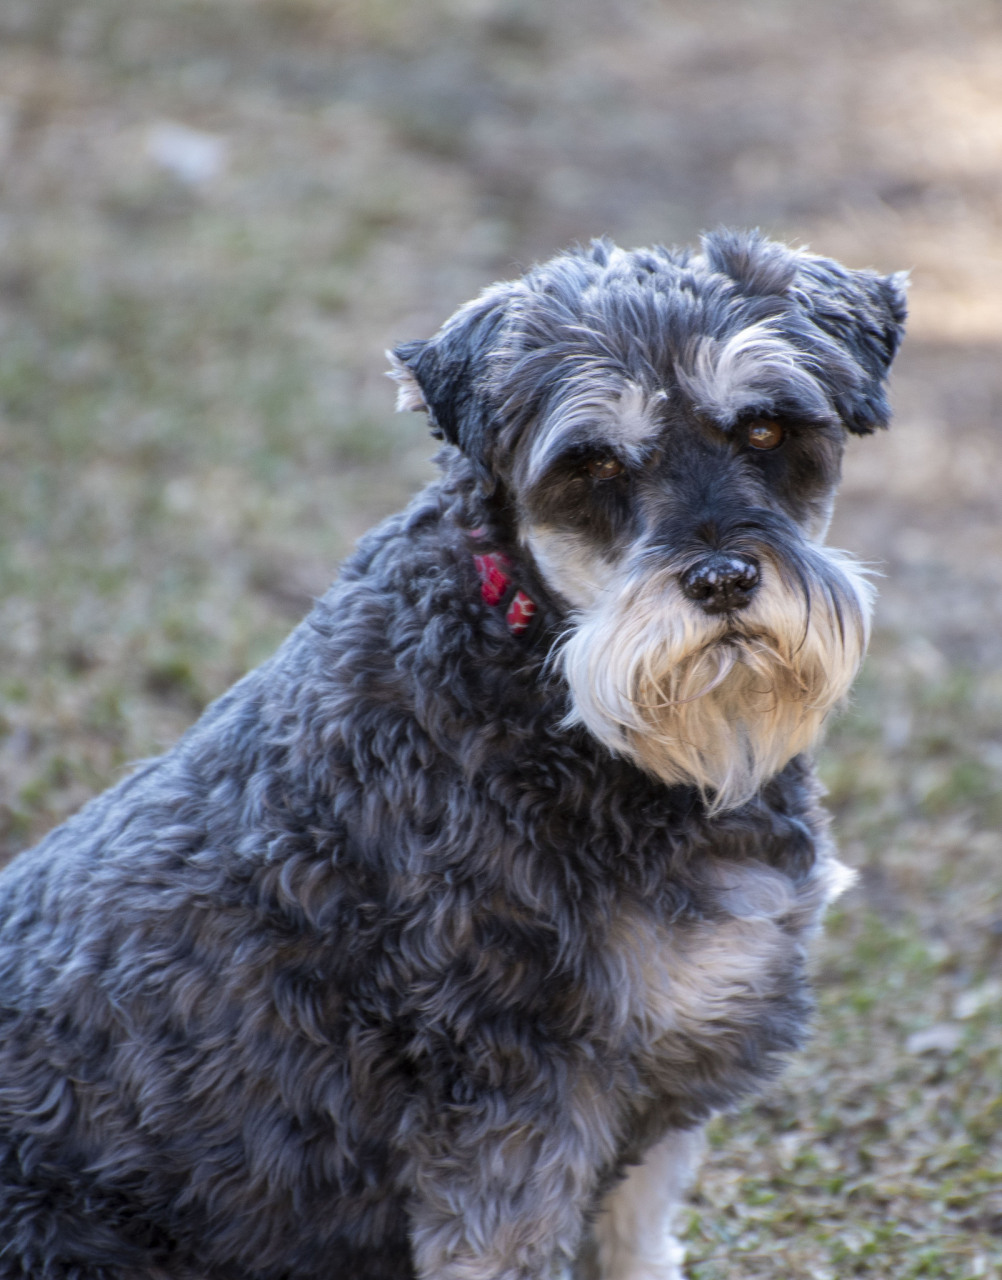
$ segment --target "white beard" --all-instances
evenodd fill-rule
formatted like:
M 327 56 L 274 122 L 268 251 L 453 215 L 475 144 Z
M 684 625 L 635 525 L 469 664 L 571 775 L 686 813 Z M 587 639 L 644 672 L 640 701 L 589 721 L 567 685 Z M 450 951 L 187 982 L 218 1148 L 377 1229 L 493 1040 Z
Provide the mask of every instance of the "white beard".
M 776 565 L 763 557 L 761 582 L 749 605 L 733 615 L 710 616 L 682 595 L 675 573 L 624 574 L 619 585 L 608 584 L 581 614 L 556 656 L 570 687 L 573 702 L 566 723 L 584 725 L 603 743 L 669 783 L 696 784 L 716 811 L 744 804 L 796 754 L 807 749 L 818 736 L 827 713 L 845 696 L 861 665 L 867 644 L 873 591 L 860 566 L 846 553 L 812 546 L 809 601 L 800 584 L 787 583 Z

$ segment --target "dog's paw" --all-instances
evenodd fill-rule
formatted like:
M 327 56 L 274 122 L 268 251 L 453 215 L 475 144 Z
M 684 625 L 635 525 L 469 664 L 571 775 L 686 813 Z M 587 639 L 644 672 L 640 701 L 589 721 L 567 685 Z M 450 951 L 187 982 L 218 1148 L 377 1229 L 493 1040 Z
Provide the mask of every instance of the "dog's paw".
M 683 1266 L 685 1250 L 676 1240 L 666 1241 L 664 1250 L 659 1250 L 657 1257 L 641 1256 L 620 1250 L 602 1266 L 601 1280 L 685 1280 Z
M 680 1265 L 670 1261 L 652 1262 L 648 1260 L 631 1260 L 621 1268 L 607 1275 L 603 1275 L 602 1280 L 685 1280 L 685 1274 Z

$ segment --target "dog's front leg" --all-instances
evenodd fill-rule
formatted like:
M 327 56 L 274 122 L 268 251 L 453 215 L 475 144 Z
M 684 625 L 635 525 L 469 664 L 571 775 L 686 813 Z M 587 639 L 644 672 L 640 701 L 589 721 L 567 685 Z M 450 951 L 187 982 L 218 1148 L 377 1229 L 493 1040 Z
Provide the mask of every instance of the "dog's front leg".
M 611 1126 L 599 1098 L 589 1107 L 582 1107 L 580 1096 L 551 1108 L 540 1105 L 535 1119 L 512 1121 L 509 1101 L 494 1095 L 475 1115 L 467 1111 L 462 1134 L 426 1146 L 414 1171 L 411 1234 L 416 1271 L 421 1280 L 565 1280 L 581 1241 L 585 1212 L 593 1201 L 600 1168 L 611 1157 Z
M 703 1145 L 701 1129 L 672 1131 L 647 1151 L 642 1163 L 629 1169 L 626 1176 L 604 1199 L 594 1225 L 600 1280 L 681 1280 L 683 1251 L 673 1233 L 674 1222 L 683 1196 L 694 1173 Z

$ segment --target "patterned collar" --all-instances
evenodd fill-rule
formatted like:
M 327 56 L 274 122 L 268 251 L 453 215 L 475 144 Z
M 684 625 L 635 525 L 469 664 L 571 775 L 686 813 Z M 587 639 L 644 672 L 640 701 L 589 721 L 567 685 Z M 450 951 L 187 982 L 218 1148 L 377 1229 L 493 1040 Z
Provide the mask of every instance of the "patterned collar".
M 537 604 L 514 584 L 512 576 L 512 562 L 504 553 L 497 551 L 486 551 L 473 554 L 473 559 L 481 584 L 481 596 L 485 603 L 492 607 L 504 607 L 506 624 L 513 635 L 521 635 L 527 630 L 537 610 Z M 475 539 L 483 538 L 487 532 L 483 529 L 471 530 L 471 537 Z

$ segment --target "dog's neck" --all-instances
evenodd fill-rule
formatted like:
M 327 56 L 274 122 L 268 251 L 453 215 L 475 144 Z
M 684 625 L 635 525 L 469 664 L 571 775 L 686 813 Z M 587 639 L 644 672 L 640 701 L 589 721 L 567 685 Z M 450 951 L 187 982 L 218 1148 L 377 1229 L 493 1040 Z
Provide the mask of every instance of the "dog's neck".
M 473 558 L 481 584 L 481 596 L 485 603 L 492 607 L 504 607 L 507 626 L 513 635 L 521 635 L 527 630 L 537 610 L 537 604 L 515 584 L 512 574 L 512 562 L 503 552 L 482 550 L 474 553 Z M 486 529 L 472 529 L 470 536 L 476 541 L 486 537 Z

